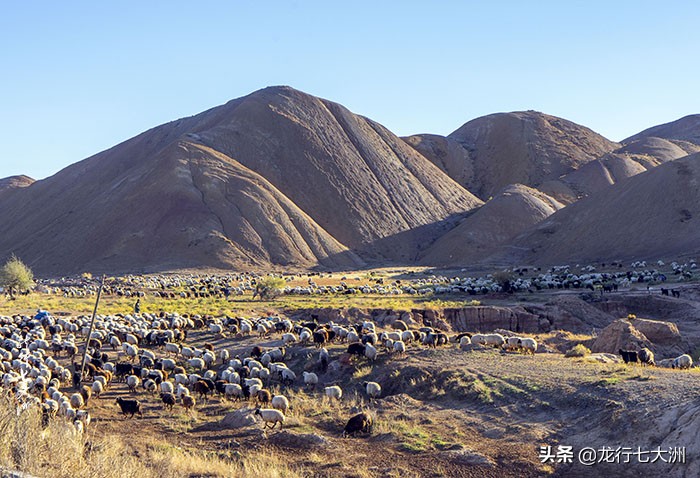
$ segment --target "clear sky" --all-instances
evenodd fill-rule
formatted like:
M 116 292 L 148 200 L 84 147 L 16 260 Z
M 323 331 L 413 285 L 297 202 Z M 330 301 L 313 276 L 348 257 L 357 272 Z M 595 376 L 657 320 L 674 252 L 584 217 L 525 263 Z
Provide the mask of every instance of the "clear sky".
M 319 1 L 80 1 L 5 1 L 0 14 L 0 178 L 21 173 L 40 179 L 161 123 L 197 113 L 269 85 L 286 85 L 341 103 L 356 113 L 371 117 L 399 135 L 422 133 L 448 134 L 470 119 L 494 112 L 535 109 L 583 124 L 613 140 L 620 140 L 648 127 L 700 112 L 700 34 L 700 2 L 600 1 Z

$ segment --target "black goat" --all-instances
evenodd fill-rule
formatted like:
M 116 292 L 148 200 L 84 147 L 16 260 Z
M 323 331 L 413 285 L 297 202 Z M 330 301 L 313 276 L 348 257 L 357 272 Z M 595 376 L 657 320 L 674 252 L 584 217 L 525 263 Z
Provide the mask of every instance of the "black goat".
M 372 432 L 373 421 L 371 416 L 366 412 L 362 412 L 350 418 L 345 427 L 342 434 L 343 437 L 352 436 L 359 432 L 368 433 Z
M 130 414 L 130 418 L 133 418 L 134 414 L 139 414 L 143 419 L 143 414 L 141 410 L 141 404 L 138 400 L 128 399 L 124 399 L 120 397 L 116 399 L 116 403 L 120 406 L 123 416 L 124 415 Z
M 637 351 L 619 349 L 618 353 L 622 356 L 624 363 L 638 363 L 638 355 Z

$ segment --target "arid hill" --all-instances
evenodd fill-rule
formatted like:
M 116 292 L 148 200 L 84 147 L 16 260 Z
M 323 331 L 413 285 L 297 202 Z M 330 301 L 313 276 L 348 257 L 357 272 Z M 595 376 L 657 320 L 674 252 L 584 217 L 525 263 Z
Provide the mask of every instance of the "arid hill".
M 558 201 L 535 189 L 517 184 L 508 186 L 471 215 L 436 241 L 421 258 L 421 263 L 430 266 L 444 266 L 467 265 L 478 260 L 491 253 L 525 230 L 533 226 L 563 207 Z
M 674 258 L 700 253 L 700 152 L 661 165 L 648 171 L 622 181 L 612 187 L 601 190 L 595 195 L 572 204 L 552 215 L 515 240 L 509 248 L 489 259 L 498 263 L 505 258 L 515 263 L 530 263 L 547 264 L 577 262 L 591 262 L 620 259 L 651 258 Z
M 485 201 L 507 185 L 517 183 L 536 188 L 545 181 L 556 179 L 607 153 L 617 149 L 619 145 L 584 127 L 563 119 L 533 111 L 501 113 L 481 117 L 468 122 L 448 136 L 447 144 L 456 141 L 466 150 L 472 165 L 464 168 L 452 166 L 444 168 L 458 182 Z M 457 151 L 459 156 L 442 160 L 444 164 L 458 164 L 464 154 L 458 149 L 451 147 L 446 152 Z M 423 143 L 412 137 L 407 139 L 410 145 Z M 427 154 L 428 158 L 435 161 L 434 156 Z M 416 147 L 421 152 L 427 148 Z M 469 171 L 466 175 L 461 171 Z M 434 139 L 428 138 L 434 144 Z
M 19 175 L 0 179 L 0 200 L 2 200 L 5 196 L 10 194 L 13 191 L 17 189 L 29 186 L 35 182 L 35 180 L 25 175 Z
M 352 113 L 341 106 L 286 87 L 267 88 L 195 116 L 164 124 L 92 157 L 68 167 L 53 176 L 5 195 L 0 216 L 2 224 L 12 224 L 0 238 L 0 256 L 15 253 L 39 272 L 62 274 L 87 270 L 131 271 L 160 270 L 188 267 L 313 267 L 358 268 L 365 263 L 356 253 L 375 261 L 411 261 L 417 252 L 481 202 L 383 126 Z
M 689 115 L 674 121 L 649 128 L 624 140 L 623 143 L 628 144 L 641 140 L 652 137 L 668 140 L 683 149 L 689 154 L 697 151 L 692 150 L 700 144 L 700 114 Z

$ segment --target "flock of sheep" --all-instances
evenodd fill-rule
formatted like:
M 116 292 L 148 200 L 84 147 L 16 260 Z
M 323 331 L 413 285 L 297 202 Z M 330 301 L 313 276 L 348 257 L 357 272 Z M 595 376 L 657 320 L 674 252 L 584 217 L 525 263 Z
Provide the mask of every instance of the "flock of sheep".
M 390 281 L 380 277 L 367 276 L 363 278 L 357 277 L 351 280 L 341 274 L 319 273 L 293 274 L 275 274 L 291 284 L 282 289 L 286 295 L 363 294 L 394 295 L 463 294 L 475 295 L 503 291 L 503 282 L 491 274 L 478 277 L 468 277 L 433 275 L 425 277 L 413 277 L 409 272 L 408 279 Z M 681 263 L 675 261 L 668 264 L 660 261 L 648 266 L 645 261 L 635 261 L 625 267 L 620 260 L 597 266 L 610 272 L 598 272 L 596 267 L 591 265 L 555 266 L 543 271 L 539 268 L 519 268 L 511 271 L 512 279 L 509 284 L 509 290 L 522 292 L 552 289 L 583 289 L 606 285 L 625 288 L 638 283 L 663 282 L 669 274 L 676 276 L 679 281 L 690 279 L 699 268 L 694 259 Z M 193 298 L 208 297 L 225 298 L 253 293 L 257 282 L 266 276 L 254 273 L 213 274 L 161 274 L 144 276 L 128 275 L 111 279 L 106 284 L 104 293 L 108 295 L 131 296 L 150 294 L 156 297 L 169 298 Z M 48 293 L 70 296 L 94 295 L 98 289 L 97 281 L 84 278 L 63 278 L 40 281 L 39 290 Z M 338 278 L 337 285 L 318 285 L 319 279 Z M 305 285 L 291 285 L 293 281 L 305 280 Z
M 214 395 L 231 401 L 253 401 L 265 427 L 283 426 L 291 403 L 284 392 L 288 387 L 304 387 L 313 391 L 321 384 L 324 396 L 331 400 L 340 400 L 344 390 L 337 384 L 322 384 L 322 378 L 332 360 L 327 348 L 332 343 L 346 346 L 340 360 L 349 360 L 356 356 L 372 362 L 382 353 L 387 357 L 402 357 L 410 347 L 437 347 L 454 344 L 464 351 L 477 347 L 494 347 L 509 352 L 535 354 L 539 346 L 535 338 L 497 333 L 448 335 L 431 327 L 411 328 L 401 320 L 393 321 L 391 330 L 379 331 L 371 320 L 355 324 L 299 322 L 277 317 L 242 318 L 190 316 L 166 313 L 99 316 L 89 338 L 89 320 L 85 317 L 56 317 L 43 313 L 35 316 L 0 317 L 0 369 L 3 387 L 17 404 L 27 407 L 36 406 L 46 422 L 60 416 L 71 421 L 79 434 L 90 422 L 89 404 L 115 382 L 124 382 L 129 391 L 127 396 L 117 397 L 116 402 L 124 416 L 143 416 L 143 404 L 136 395 L 143 392 L 160 398 L 163 409 L 171 410 L 178 404 L 189 412 Z M 189 275 L 125 276 L 107 286 L 106 294 L 142 295 L 144 290 L 161 295 L 223 296 L 251 291 L 259 277 L 252 273 L 226 276 Z M 351 287 L 344 281 L 337 287 L 317 286 L 310 275 L 304 292 L 289 287 L 286 293 L 352 293 L 411 294 L 454 292 L 480 293 L 499 290 L 500 284 L 491 276 L 476 278 L 449 278 L 437 276 L 387 284 L 378 279 L 373 284 Z M 646 268 L 646 263 L 635 263 L 630 271 L 598 274 L 593 266 L 579 267 L 577 274 L 568 266 L 556 267 L 526 278 L 527 270 L 516 270 L 511 285 L 515 290 L 589 287 L 595 284 L 659 281 L 660 272 Z M 270 348 L 255 346 L 247 353 L 235 355 L 231 349 L 208 343 L 199 348 L 187 343 L 192 330 L 233 345 L 238 337 L 257 336 L 261 339 L 280 341 L 278 346 Z M 57 285 L 42 284 L 45 292 L 81 295 L 94 293 L 94 281 L 64 279 Z M 291 349 L 305 348 L 306 352 L 316 346 L 317 369 L 296 371 L 286 363 Z M 342 435 L 372 431 L 373 415 L 363 412 L 349 418 Z M 653 354 L 620 350 L 625 362 L 654 363 Z M 369 401 L 381 397 L 382 389 L 378 382 L 366 382 L 361 385 Z M 679 368 L 688 368 L 693 365 L 690 356 L 684 355 L 658 364 Z M 83 374 L 76 373 L 75 358 L 87 346 L 88 362 Z M 698 267 L 692 261 L 681 265 L 673 262 L 672 269 L 682 275 Z M 282 392 L 271 393 L 272 385 Z

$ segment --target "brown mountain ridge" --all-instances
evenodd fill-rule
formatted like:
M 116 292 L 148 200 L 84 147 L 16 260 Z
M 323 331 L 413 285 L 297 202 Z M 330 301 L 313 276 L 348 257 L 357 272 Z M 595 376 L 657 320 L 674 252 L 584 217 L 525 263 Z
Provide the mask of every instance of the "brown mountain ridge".
M 493 114 L 470 121 L 448 136 L 422 134 L 400 139 L 385 127 L 338 104 L 285 86 L 265 88 L 202 113 L 163 124 L 39 181 L 20 176 L 0 180 L 0 223 L 8 225 L 0 239 L 0 257 L 16 253 L 41 274 L 66 274 L 82 272 L 142 272 L 186 268 L 259 269 L 353 269 L 386 265 L 467 266 L 476 262 L 516 264 L 522 261 L 549 263 L 633 257 L 645 258 L 695 252 L 697 207 L 697 155 L 686 156 L 699 150 L 700 122 L 697 115 L 653 128 L 617 144 L 574 122 L 532 111 Z M 628 244 L 627 234 L 639 239 Z

